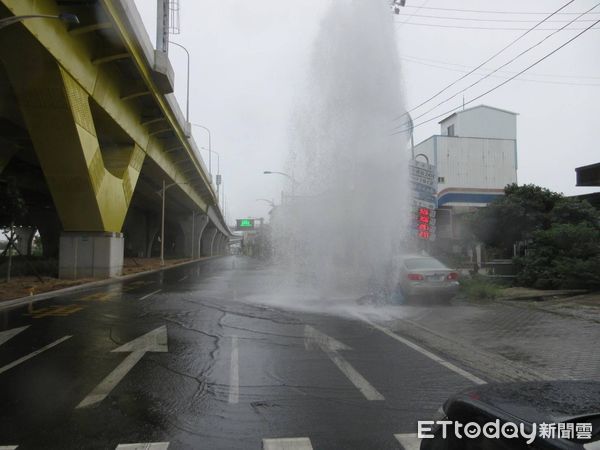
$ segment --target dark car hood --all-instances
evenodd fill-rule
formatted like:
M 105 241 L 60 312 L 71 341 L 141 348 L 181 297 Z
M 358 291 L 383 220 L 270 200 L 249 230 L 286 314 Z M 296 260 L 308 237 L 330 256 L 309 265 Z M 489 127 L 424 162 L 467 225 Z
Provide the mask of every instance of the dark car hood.
M 446 403 L 446 407 L 457 401 L 488 409 L 492 408 L 498 411 L 502 411 L 521 421 L 532 423 L 555 423 L 571 421 L 579 417 L 583 418 L 600 415 L 600 382 L 588 381 L 551 381 L 547 382 L 528 382 L 493 384 L 483 385 L 463 391 L 453 397 Z

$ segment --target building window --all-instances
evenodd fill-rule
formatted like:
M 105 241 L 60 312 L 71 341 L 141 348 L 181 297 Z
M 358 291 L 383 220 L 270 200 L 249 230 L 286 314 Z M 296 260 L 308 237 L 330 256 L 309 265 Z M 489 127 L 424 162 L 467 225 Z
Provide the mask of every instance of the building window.
M 445 183 L 445 177 L 438 177 L 438 183 Z
M 454 125 L 449 125 L 451 126 L 447 127 L 447 135 L 450 136 L 455 136 L 455 131 Z

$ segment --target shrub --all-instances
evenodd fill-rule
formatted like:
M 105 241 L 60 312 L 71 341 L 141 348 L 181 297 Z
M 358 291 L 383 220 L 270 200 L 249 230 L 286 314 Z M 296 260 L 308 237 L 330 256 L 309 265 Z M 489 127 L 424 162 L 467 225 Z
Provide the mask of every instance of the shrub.
M 501 288 L 496 284 L 488 280 L 486 280 L 480 277 L 473 277 L 475 278 L 461 280 L 461 290 L 466 296 L 468 298 L 472 300 L 485 299 L 493 299 L 499 296 Z
M 531 246 L 526 256 L 514 259 L 518 269 L 517 283 L 524 285 L 542 289 L 558 289 L 581 288 L 600 289 L 600 230 L 588 223 L 583 222 L 578 224 L 557 223 L 547 230 L 539 231 L 534 234 Z

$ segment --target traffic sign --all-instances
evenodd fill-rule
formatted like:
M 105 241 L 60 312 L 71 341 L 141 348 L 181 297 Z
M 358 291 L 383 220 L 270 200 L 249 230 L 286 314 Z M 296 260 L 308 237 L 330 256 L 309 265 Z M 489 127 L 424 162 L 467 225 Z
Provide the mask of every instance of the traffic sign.
M 253 230 L 255 225 L 254 223 L 254 219 L 247 218 L 245 219 L 237 219 L 236 222 L 236 230 L 238 231 L 242 231 Z
M 415 213 L 414 226 L 417 236 L 421 239 L 433 241 L 436 236 L 436 225 L 435 210 L 437 206 L 437 175 L 435 166 L 412 159 L 409 163 L 409 172 L 410 178 L 413 209 Z

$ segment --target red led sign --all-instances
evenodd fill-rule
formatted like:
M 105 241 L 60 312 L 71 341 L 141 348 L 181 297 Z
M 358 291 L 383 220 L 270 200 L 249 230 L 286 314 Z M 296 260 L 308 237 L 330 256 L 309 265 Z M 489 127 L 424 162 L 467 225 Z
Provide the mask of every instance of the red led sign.
M 418 235 L 421 239 L 429 240 L 431 235 L 430 232 L 430 218 L 431 214 L 429 208 L 419 208 L 418 213 L 418 221 L 417 225 Z

